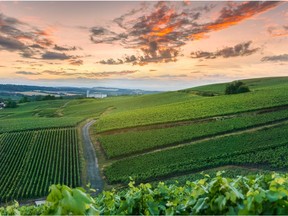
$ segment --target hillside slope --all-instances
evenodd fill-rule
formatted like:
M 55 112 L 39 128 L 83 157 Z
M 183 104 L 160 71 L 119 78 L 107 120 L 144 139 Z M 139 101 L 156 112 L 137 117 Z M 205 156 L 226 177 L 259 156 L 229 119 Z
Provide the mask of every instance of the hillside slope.
M 32 102 L 21 104 L 18 108 L 0 110 L 0 155 L 0 169 L 5 172 L 0 177 L 0 199 L 3 203 L 7 200 L 32 198 L 44 196 L 48 193 L 48 185 L 62 183 L 77 186 L 84 182 L 81 178 L 85 173 L 80 128 L 82 123 L 88 119 L 96 119 L 96 124 L 91 127 L 90 134 L 97 154 L 102 177 L 105 181 L 105 188 L 125 185 L 131 176 L 138 182 L 151 182 L 176 178 L 187 179 L 195 179 L 193 175 L 202 171 L 211 169 L 220 170 L 224 167 L 240 167 L 238 172 L 253 169 L 253 174 L 267 170 L 288 171 L 288 165 L 285 158 L 288 153 L 288 115 L 287 78 L 266 78 L 245 81 L 252 91 L 248 93 L 234 95 L 202 96 L 189 89 L 182 91 L 167 92 L 151 95 L 113 97 L 102 99 L 78 99 Z M 20 154 L 24 155 L 22 165 L 18 167 Z M 210 90 L 216 86 L 205 86 L 200 88 Z M 234 172 L 233 177 L 238 174 Z
M 251 88 L 251 92 L 233 95 L 220 94 L 212 97 L 203 96 L 195 94 L 195 89 L 154 95 L 153 98 L 161 100 L 162 95 L 173 95 L 170 100 L 167 96 L 166 103 L 154 105 L 149 104 L 140 108 L 125 110 L 115 110 L 99 118 L 94 129 L 95 145 L 100 151 L 103 174 L 108 184 L 122 184 L 127 182 L 130 176 L 138 182 L 149 182 L 157 180 L 189 176 L 200 171 L 213 168 L 221 170 L 223 166 L 257 167 L 266 170 L 288 170 L 288 165 L 283 159 L 288 151 L 287 127 L 288 123 L 288 98 L 286 93 L 288 89 L 288 78 L 262 78 L 242 81 Z M 227 84 L 217 84 L 218 94 L 220 87 L 224 89 Z M 209 91 L 216 86 L 198 87 Z M 269 157 L 273 152 L 273 158 Z

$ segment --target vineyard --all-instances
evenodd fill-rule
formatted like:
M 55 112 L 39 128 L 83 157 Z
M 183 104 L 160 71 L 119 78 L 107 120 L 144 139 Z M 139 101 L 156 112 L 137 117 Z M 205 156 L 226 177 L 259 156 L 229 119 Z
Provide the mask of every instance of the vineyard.
M 0 118 L 0 133 L 15 131 L 15 132 L 29 130 L 34 130 L 51 128 L 62 127 L 73 127 L 90 116 L 94 116 L 91 114 L 92 106 L 88 106 L 88 111 L 84 109 L 78 110 L 79 105 L 77 104 L 74 108 L 70 103 L 72 102 L 64 100 L 51 105 L 47 102 L 32 102 L 24 104 L 14 110 L 2 110 L 3 117 Z M 97 117 L 106 107 L 97 106 L 95 109 L 95 105 L 93 109 L 93 113 Z
M 174 175 L 207 169 L 213 167 L 217 167 L 234 164 L 264 164 L 271 167 L 281 169 L 288 168 L 288 162 L 284 159 L 288 151 L 288 140 L 287 142 L 288 125 L 286 124 L 280 126 L 253 132 L 213 139 L 195 144 L 187 145 L 137 156 L 116 161 L 110 166 L 106 168 L 105 173 L 111 183 L 126 182 L 131 176 L 138 181 L 143 181 L 160 178 L 165 176 Z M 268 156 L 273 152 L 273 158 Z
M 52 184 L 57 183 L 66 184 L 73 187 L 81 185 L 80 172 L 80 164 L 78 144 L 77 131 L 75 128 L 54 128 L 56 129 L 39 130 L 23 132 L 5 133 L 0 135 L 0 168 L 1 172 L 0 181 L 0 201 L 5 202 L 3 201 L 14 199 L 19 199 L 39 197 L 47 195 L 49 186 Z
M 35 130 L 59 127 L 72 127 L 83 120 L 82 118 L 76 117 L 71 117 L 67 118 L 65 117 L 62 117 L 58 118 L 35 118 L 37 119 L 31 118 L 7 119 L 1 121 L 6 123 L 4 125 L 0 127 L 0 133 L 11 132 L 16 131 L 14 132 L 30 130 Z
M 97 141 L 95 146 L 98 150 L 100 155 L 100 164 L 107 183 L 111 185 L 126 184 L 131 176 L 137 182 L 153 182 L 159 180 L 178 180 L 183 182 L 188 179 L 195 179 L 199 172 L 213 169 L 220 170 L 224 167 L 243 167 L 229 172 L 234 176 L 245 168 L 253 167 L 253 173 L 268 172 L 272 170 L 286 171 L 288 167 L 285 156 L 288 152 L 288 141 L 287 137 L 288 129 L 288 100 L 286 92 L 288 89 L 287 78 L 268 78 L 264 79 L 253 79 L 245 81 L 252 91 L 248 93 L 235 95 L 223 95 L 226 84 L 219 84 L 193 88 L 171 93 L 171 100 L 166 96 L 170 94 L 165 92 L 166 103 L 158 103 L 154 106 L 150 105 L 132 109 L 125 109 L 115 106 L 115 110 L 97 120 L 94 130 L 94 137 Z M 196 92 L 212 92 L 215 96 L 202 96 Z M 159 96 L 159 102 L 162 94 L 153 96 L 155 100 Z M 177 101 L 175 94 L 180 96 Z M 244 174 L 251 173 L 249 169 Z
M 216 177 L 219 170 L 223 171 L 222 176 L 225 177 L 232 178 L 236 178 L 240 175 L 243 176 L 262 175 L 266 175 L 271 173 L 271 170 L 261 169 L 262 168 L 256 169 L 255 167 L 251 166 L 246 166 L 248 167 L 242 166 L 229 165 L 227 166 L 220 167 L 209 169 L 207 169 L 196 173 L 179 176 L 174 177 L 165 179 L 163 179 L 163 182 L 168 185 L 178 184 L 183 185 L 188 181 L 195 181 L 199 179 L 203 178 L 204 175 L 208 175 L 211 177 Z M 157 185 L 159 181 L 154 181 L 156 182 L 151 182 L 152 185 Z
M 97 118 L 110 107 L 113 112 L 119 112 L 138 109 L 145 107 L 150 107 L 182 101 L 191 98 L 191 96 L 183 93 L 172 92 L 170 93 L 164 93 L 160 95 L 145 95 L 137 97 L 120 97 L 108 98 L 104 100 L 82 99 L 53 101 L 53 103 L 45 101 L 33 102 L 22 104 L 21 103 L 17 109 L 9 109 L 1 110 L 0 117 L 0 133 L 15 131 L 35 130 L 59 127 L 73 127 L 88 118 Z
M 121 187 L 127 183 L 131 177 L 137 182 L 154 182 L 158 180 L 169 182 L 177 180 L 183 183 L 187 180 L 194 180 L 200 177 L 199 172 L 204 171 L 211 173 L 226 167 L 235 167 L 224 175 L 234 177 L 240 174 L 270 173 L 271 170 L 284 171 L 288 169 L 286 158 L 288 151 L 288 104 L 286 80 L 268 80 L 250 80 L 252 92 L 236 95 L 228 95 L 218 94 L 225 84 L 220 84 L 172 92 L 168 92 L 152 95 L 112 97 L 101 100 L 85 99 L 78 99 L 58 101 L 51 103 L 45 101 L 24 103 L 15 109 L 5 109 L 1 111 L 0 120 L 0 203 L 13 199 L 22 200 L 46 196 L 51 184 L 65 184 L 71 187 L 79 186 L 94 174 L 88 171 L 90 164 L 94 165 L 89 158 L 95 159 L 92 153 L 87 157 L 84 139 L 79 142 L 78 132 L 85 122 L 96 120 L 95 124 L 87 133 L 86 140 L 92 139 L 99 164 L 99 171 L 105 182 L 105 188 Z M 215 96 L 202 96 L 194 91 L 206 91 L 215 92 Z
M 227 118 L 223 117 L 212 121 L 196 123 L 189 125 L 151 130 L 141 131 L 135 131 L 117 134 L 105 135 L 100 135 L 98 139 L 101 143 L 108 158 L 112 158 L 121 156 L 130 155 L 162 147 L 173 145 L 207 137 L 211 137 L 219 134 L 231 132 L 261 125 L 281 120 L 288 120 L 288 109 L 266 113 L 260 113 L 258 114 L 254 112 L 238 116 L 239 117 Z
M 279 106 L 288 104 L 286 93 L 288 86 L 287 87 L 279 88 L 264 89 L 260 91 L 255 91 L 243 94 L 231 95 L 224 95 L 213 97 L 203 97 L 197 96 L 188 98 L 180 102 L 173 103 L 139 109 L 132 110 L 115 113 L 102 117 L 98 122 L 95 129 L 99 132 L 122 128 L 126 128 L 144 125 L 157 124 L 169 122 L 181 121 L 188 120 L 211 117 L 211 116 L 224 115 L 238 113 L 260 109 Z

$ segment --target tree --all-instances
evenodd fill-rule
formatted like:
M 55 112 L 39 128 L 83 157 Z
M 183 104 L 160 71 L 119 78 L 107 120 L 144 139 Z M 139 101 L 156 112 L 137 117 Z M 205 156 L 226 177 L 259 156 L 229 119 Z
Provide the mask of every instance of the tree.
M 43 102 L 45 100 L 54 100 L 57 98 L 53 95 L 46 95 L 42 98 Z
M 25 103 L 30 101 L 27 96 L 23 96 L 19 101 L 19 103 Z
M 225 94 L 237 94 L 241 93 L 250 92 L 250 90 L 247 85 L 246 87 L 245 84 L 243 82 L 239 81 L 235 81 L 227 85 L 225 90 Z
M 16 108 L 17 106 L 17 105 L 16 101 L 14 101 L 10 99 L 6 102 L 6 108 Z

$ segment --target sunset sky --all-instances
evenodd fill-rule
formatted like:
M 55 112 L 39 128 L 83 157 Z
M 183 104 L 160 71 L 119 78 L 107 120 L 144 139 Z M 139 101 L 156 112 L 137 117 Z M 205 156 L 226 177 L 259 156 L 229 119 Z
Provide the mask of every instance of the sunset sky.
M 139 88 L 149 90 L 176 90 L 209 83 L 223 82 L 245 78 L 275 76 L 288 76 L 288 2 L 255 2 L 214 2 L 194 1 L 160 2 L 153 1 L 147 2 L 101 2 L 97 1 L 87 2 L 27 2 L 15 1 L 11 2 L 0 1 L 0 83 L 26 84 L 33 85 L 60 86 L 94 87 L 98 86 L 126 88 Z

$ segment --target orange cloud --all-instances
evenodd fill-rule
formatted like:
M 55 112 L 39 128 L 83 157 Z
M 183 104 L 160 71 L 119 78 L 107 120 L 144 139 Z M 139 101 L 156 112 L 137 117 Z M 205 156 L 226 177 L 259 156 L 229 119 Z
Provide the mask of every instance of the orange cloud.
M 44 28 L 46 29 L 40 29 L 42 30 L 39 29 L 35 31 L 35 33 L 36 35 L 49 37 L 53 36 L 53 35 L 56 30 L 56 28 L 50 26 L 48 27 Z
M 279 5 L 282 2 L 262 1 L 252 1 L 248 2 L 237 2 L 229 3 L 219 11 L 219 15 L 215 20 L 200 24 L 200 18 L 203 13 L 207 13 L 215 7 L 212 5 L 206 5 L 202 8 L 189 8 L 175 9 L 172 4 L 165 2 L 157 2 L 149 13 L 128 19 L 127 14 L 115 19 L 116 24 L 126 31 L 123 33 L 117 33 L 103 27 L 95 27 L 91 28 L 91 40 L 95 43 L 112 43 L 117 41 L 126 48 L 133 48 L 141 51 L 143 55 L 137 57 L 132 63 L 141 65 L 149 63 L 176 61 L 180 51 L 180 47 L 186 44 L 191 40 L 199 40 L 207 38 L 207 33 L 221 30 L 237 24 L 254 16 L 265 12 Z M 114 64 L 126 63 L 125 60 L 117 61 L 109 61 L 102 62 L 110 62 Z M 133 16 L 136 14 L 133 12 Z
M 205 38 L 203 34 L 213 31 L 217 31 L 225 29 L 231 26 L 236 25 L 243 21 L 248 19 L 258 14 L 264 13 L 265 12 L 279 5 L 282 2 L 243 2 L 239 5 L 235 4 L 230 4 L 228 8 L 223 8 L 218 19 L 217 18 L 215 22 L 204 24 L 202 29 L 200 33 L 196 33 L 196 38 L 194 33 L 189 37 L 199 39 Z
M 189 36 L 187 36 L 193 40 L 199 40 L 208 38 L 208 36 L 204 33 L 206 32 L 199 32 L 201 33 L 196 33 Z
M 164 16 L 162 16 L 163 12 L 161 12 L 161 8 L 158 8 L 155 13 L 157 13 L 160 15 L 160 19 L 155 23 L 152 22 L 151 25 L 152 32 L 149 34 L 152 36 L 158 36 L 162 37 L 172 32 L 176 26 L 169 26 L 170 22 L 171 24 L 172 15 L 175 14 L 175 10 L 174 9 L 170 9 L 165 12 Z

